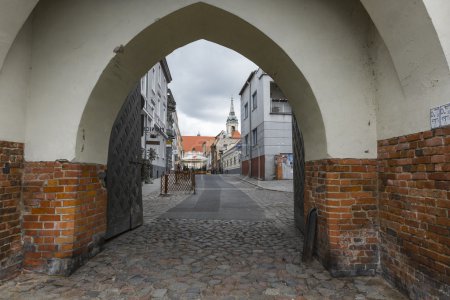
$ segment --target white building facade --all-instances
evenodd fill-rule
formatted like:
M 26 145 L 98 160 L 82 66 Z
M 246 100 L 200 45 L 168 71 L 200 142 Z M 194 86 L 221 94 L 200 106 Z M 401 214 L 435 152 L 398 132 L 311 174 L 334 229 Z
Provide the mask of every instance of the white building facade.
M 166 172 L 168 167 L 167 160 L 167 143 L 169 139 L 168 132 L 167 118 L 168 112 L 168 85 L 172 79 L 166 59 L 162 59 L 147 72 L 141 79 L 141 93 L 144 100 L 142 116 L 143 131 L 142 142 L 142 155 L 143 159 L 148 159 L 153 151 L 155 158 L 152 162 L 153 167 L 151 171 L 151 177 L 156 178 Z
M 230 146 L 230 148 L 223 153 L 221 161 L 222 163 L 223 169 L 223 173 L 226 174 L 241 174 L 241 145 L 242 145 L 241 141 L 240 141 Z
M 174 138 L 172 144 L 172 166 L 173 164 L 172 170 L 180 170 L 181 168 L 181 159 L 183 155 L 183 151 L 182 138 L 179 126 L 178 119 L 177 111 L 175 110 L 176 111 L 172 112 L 172 117 L 174 121 L 173 124 Z
M 242 174 L 264 180 L 273 180 L 275 177 L 275 162 L 274 157 L 281 154 L 292 155 L 292 112 L 288 101 L 278 86 L 269 75 L 260 69 L 251 73 L 240 92 L 241 100 L 241 130 L 242 152 Z
M 239 122 L 234 110 L 233 98 L 231 98 L 230 107 L 230 111 L 226 121 L 226 131 L 221 131 L 215 138 L 215 140 L 211 147 L 211 171 L 214 173 L 225 173 L 225 166 L 222 157 L 224 153 L 230 149 L 240 141 L 240 133 L 238 129 Z

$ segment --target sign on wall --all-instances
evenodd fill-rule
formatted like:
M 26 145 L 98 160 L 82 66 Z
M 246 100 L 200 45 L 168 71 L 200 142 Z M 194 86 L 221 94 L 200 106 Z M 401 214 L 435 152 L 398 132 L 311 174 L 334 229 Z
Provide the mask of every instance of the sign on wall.
M 430 118 L 431 128 L 433 129 L 441 127 L 449 126 L 450 124 L 450 103 L 448 103 L 431 109 L 430 112 Z

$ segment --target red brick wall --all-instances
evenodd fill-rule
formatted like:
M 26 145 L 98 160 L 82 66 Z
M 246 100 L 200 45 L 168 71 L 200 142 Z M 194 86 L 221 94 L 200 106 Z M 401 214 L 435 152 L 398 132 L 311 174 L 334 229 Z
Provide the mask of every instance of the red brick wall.
M 103 165 L 80 164 L 65 162 L 26 162 L 23 180 L 23 197 L 24 205 L 23 220 L 24 258 L 24 267 L 30 269 L 51 274 L 68 274 L 72 271 L 86 259 L 98 252 L 106 227 L 106 190 L 99 180 L 99 173 L 105 170 Z
M 244 160 L 246 161 L 242 161 L 242 165 L 241 172 L 242 175 L 247 176 L 249 175 L 249 160 Z
M 264 180 L 265 178 L 265 157 L 263 154 L 262 156 L 256 157 L 252 159 L 251 166 L 251 177 L 256 178 L 258 178 Z
M 377 179 L 377 161 L 364 159 L 325 159 L 327 160 L 311 161 L 306 163 L 305 201 L 305 216 L 312 207 L 318 207 L 317 253 L 320 260 L 333 275 L 374 275 L 378 267 L 378 252 L 379 242 L 377 218 L 377 197 L 376 193 Z
M 13 275 L 20 269 L 22 260 L 21 232 L 20 223 L 20 193 L 22 181 L 23 161 L 24 144 L 18 143 L 0 141 L 0 280 Z M 10 171 L 6 173 L 2 171 L 6 164 L 10 164 Z
M 251 165 L 250 167 L 249 164 L 249 160 L 242 161 L 242 169 L 241 174 L 245 176 L 250 176 L 254 178 L 264 179 L 265 177 L 265 157 L 264 155 L 252 159 L 251 161 Z M 249 168 L 251 167 L 251 175 L 249 175 Z
M 409 294 L 409 297 L 422 299 L 434 297 L 447 298 L 450 292 L 450 220 L 449 216 L 450 204 L 450 128 L 445 128 L 408 135 L 380 141 L 378 143 L 379 173 L 380 228 L 382 241 L 381 254 L 381 264 L 384 276 Z

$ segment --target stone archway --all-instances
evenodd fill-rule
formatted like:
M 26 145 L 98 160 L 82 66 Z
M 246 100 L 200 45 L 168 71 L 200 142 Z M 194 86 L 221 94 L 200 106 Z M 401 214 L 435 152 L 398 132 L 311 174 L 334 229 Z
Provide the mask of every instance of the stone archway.
M 371 274 L 381 265 L 384 275 L 407 291 L 421 290 L 416 282 L 427 286 L 425 293 L 434 293 L 448 281 L 447 255 L 434 251 L 445 247 L 447 218 L 440 216 L 448 204 L 448 129 L 428 130 L 428 108 L 443 104 L 449 92 L 448 41 L 444 38 L 449 27 L 435 14 L 444 7 L 426 0 L 413 2 L 406 0 L 391 1 L 349 0 L 337 2 L 332 0 L 279 2 L 255 0 L 234 2 L 216 1 L 175 1 L 160 3 L 137 0 L 131 5 L 117 1 L 80 1 L 40 1 L 13 44 L 12 40 L 0 45 L 3 55 L 10 50 L 0 71 L 1 139 L 26 144 L 2 143 L 0 147 L 8 150 L 8 159 L 18 161 L 12 166 L 16 174 L 6 176 L 6 182 L 21 186 L 25 207 L 23 227 L 26 267 L 58 273 L 71 269 L 95 251 L 104 229 L 103 211 L 106 197 L 96 174 L 104 168 L 108 138 L 112 123 L 127 92 L 147 67 L 174 49 L 199 38 L 204 38 L 236 50 L 262 66 L 280 85 L 291 100 L 305 137 L 308 205 L 318 206 L 323 213 L 319 226 L 325 234 L 320 238 L 324 250 L 320 258 L 336 275 Z M 434 201 L 432 206 L 423 209 L 421 199 L 430 196 Z M 14 233 L 16 237 L 20 213 L 14 211 Z M 88 202 L 96 205 L 88 215 L 83 214 Z M 430 232 L 413 224 L 438 229 L 438 233 Z M 152 49 L 152 38 L 156 38 L 162 45 Z M 17 197 L 17 191 L 11 188 L 6 197 Z M 25 173 L 22 182 L 16 178 L 23 168 Z M 418 240 L 412 233 L 417 229 L 423 237 Z M 412 217 L 414 222 L 405 222 L 405 215 Z M 21 166 L 24 151 L 27 162 Z M 432 244 L 426 239 L 433 235 Z M 145 57 L 146 64 L 138 64 Z
M 226 11 L 205 3 L 199 2 L 176 11 L 166 16 L 143 30 L 126 45 L 121 50 L 109 63 L 103 72 L 95 86 L 85 107 L 78 131 L 75 161 L 92 162 L 100 162 L 105 160 L 105 151 L 109 137 L 108 129 L 115 118 L 123 100 L 129 89 L 147 69 L 174 50 L 196 40 L 205 39 L 237 51 L 257 64 L 275 79 L 280 85 L 289 99 L 295 99 L 291 103 L 303 128 L 311 128 L 304 136 L 312 160 L 328 156 L 325 129 L 318 103 L 308 82 L 299 69 L 282 48 L 262 32 L 244 20 Z M 98 126 L 98 117 L 103 120 L 103 126 Z M 106 108 L 100 111 L 99 107 Z

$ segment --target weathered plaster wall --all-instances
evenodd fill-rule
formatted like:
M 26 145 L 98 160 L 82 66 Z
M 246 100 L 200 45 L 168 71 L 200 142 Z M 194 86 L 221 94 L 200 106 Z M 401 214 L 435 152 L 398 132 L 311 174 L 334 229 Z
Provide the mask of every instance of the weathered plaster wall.
M 243 9 L 232 11 L 235 16 L 207 7 L 201 7 L 201 11 L 191 11 L 185 24 L 186 12 L 179 12 L 176 19 L 172 22 L 167 18 L 161 20 L 166 25 L 157 32 L 164 32 L 175 23 L 181 28 L 187 28 L 182 32 L 170 32 L 169 41 L 162 37 L 162 44 L 167 45 L 173 44 L 173 40 L 191 40 L 197 37 L 202 37 L 234 49 L 255 61 L 277 81 L 292 102 L 304 132 L 306 151 L 308 158 L 336 156 L 366 157 L 375 155 L 376 139 L 375 127 L 367 125 L 369 120 L 376 118 L 371 97 L 372 89 L 368 79 L 371 73 L 367 64 L 360 64 L 368 59 L 365 49 L 365 32 L 368 28 L 369 21 L 364 11 L 357 1 L 345 1 L 339 7 L 322 3 L 312 3 L 306 2 L 301 4 L 289 2 L 289 5 L 272 7 L 274 3 L 266 3 L 256 9 Z M 114 74 L 121 73 L 121 69 L 136 70 L 136 59 L 142 56 L 141 51 L 148 57 L 155 49 L 142 51 L 147 45 L 141 41 L 151 40 L 151 29 L 147 29 L 128 45 L 123 56 L 116 56 L 114 63 L 115 69 L 107 70 L 103 75 L 109 77 L 100 80 L 101 84 L 106 81 L 111 85 L 120 87 L 120 83 L 110 84 L 117 79 Z M 102 97 L 111 101 L 110 92 L 97 93 L 108 88 L 98 85 L 90 99 L 99 102 Z M 346 102 L 353 113 L 351 118 L 334 113 L 342 107 Z M 89 122 L 88 107 L 83 118 L 81 128 L 93 128 L 95 120 Z M 243 20 L 252 23 L 264 32 L 266 37 L 246 24 L 242 24 Z M 267 37 L 276 42 L 290 56 L 287 60 L 277 47 Z M 106 134 L 98 132 L 93 139 L 98 144 Z M 293 44 L 293 36 L 308 43 Z M 337 138 L 352 129 L 353 135 L 345 135 L 345 140 Z M 90 154 L 84 153 L 76 158 L 84 161 Z M 262 20 L 278 18 L 284 22 L 267 22 Z M 92 118 L 96 118 L 99 114 L 91 112 Z M 129 51 L 133 52 L 133 57 L 125 55 Z M 95 155 L 103 153 L 95 148 Z M 124 92 L 116 90 L 114 96 Z M 338 42 L 338 35 L 345 43 Z M 222 6 L 223 2 L 211 2 Z M 307 80 L 303 77 L 298 68 L 302 71 Z M 193 20 L 201 20 L 198 25 Z M 277 30 L 283 31 L 282 37 Z M 320 94 L 320 101 L 315 99 Z M 310 14 L 317 15 L 314 19 Z
M 133 38 L 150 25 L 163 23 L 162 17 L 195 1 L 176 1 L 166 2 L 137 0 L 132 3 L 98 1 L 41 1 L 35 10 L 33 29 L 31 92 L 26 124 L 26 157 L 30 160 L 52 160 L 60 158 L 104 162 L 107 144 L 100 141 L 108 139 L 110 126 L 119 107 L 130 87 L 146 68 L 175 48 L 199 38 L 205 38 L 235 49 L 264 67 L 296 104 L 294 108 L 302 122 L 308 155 L 321 157 L 334 156 L 366 157 L 375 155 L 376 128 L 367 126 L 368 118 L 374 121 L 375 114 L 371 97 L 370 68 L 361 62 L 367 61 L 367 54 L 364 47 L 365 33 L 371 22 L 357 0 L 342 1 L 338 6 L 332 1 L 286 1 L 281 4 L 270 1 L 259 2 L 256 6 L 254 0 L 234 2 L 206 1 L 229 12 L 240 22 L 228 23 L 227 12 L 214 10 L 212 16 L 205 14 L 200 18 L 186 18 L 186 26 L 181 26 L 176 22 L 169 22 L 158 34 L 153 33 Z M 108 105 L 93 102 L 90 108 L 96 113 L 95 130 L 85 128 L 85 136 L 90 144 L 85 144 L 86 151 L 93 150 L 87 155 L 76 154 L 75 139 L 83 110 L 101 74 L 114 56 L 113 49 L 120 44 L 126 45 L 124 54 L 111 62 L 115 68 L 107 69 L 91 97 L 108 98 Z M 335 112 L 345 106 L 351 108 L 353 118 Z M 354 134 L 336 139 L 351 128 Z M 132 61 L 126 56 L 128 51 L 137 54 Z M 157 49 L 152 48 L 155 38 L 161 41 Z
M 28 21 L 23 27 L 15 41 L 0 72 L 0 140 L 20 142 L 24 142 L 25 138 L 25 115 L 26 105 L 29 95 L 31 56 L 32 28 L 31 21 Z
M 450 92 L 450 77 L 448 65 L 439 38 L 423 1 L 398 0 L 394 1 L 388 0 L 361 0 L 377 28 L 390 55 L 400 84 L 403 97 L 395 97 L 394 90 L 395 81 L 385 90 L 390 92 L 380 94 L 377 98 L 379 109 L 377 117 L 380 124 L 378 132 L 378 140 L 426 130 L 430 129 L 429 108 L 448 102 L 448 96 Z M 378 68 L 390 63 L 386 61 L 385 63 L 379 63 Z M 385 94 L 389 97 L 390 101 L 382 100 Z M 387 69 L 383 69 L 388 71 L 393 81 L 392 73 Z M 388 84 L 386 80 L 379 83 Z
M 2 0 L 0 4 L 0 71 L 4 61 L 18 33 L 29 16 L 31 12 L 39 0 Z
M 436 31 L 439 38 L 445 54 L 447 59 L 447 62 L 450 66 L 450 27 L 448 23 L 450 19 L 450 2 L 446 0 L 424 0 L 425 5 L 427 9 Z
M 129 89 L 146 69 L 174 49 L 199 38 L 206 38 L 241 52 L 263 67 L 280 85 L 292 102 L 305 136 L 308 159 L 330 157 L 376 157 L 376 140 L 429 129 L 428 108 L 443 103 L 450 90 L 450 79 L 446 57 L 448 46 L 444 12 L 437 13 L 439 6 L 428 1 L 414 1 L 362 0 L 364 7 L 356 0 L 337 1 L 286 0 L 279 3 L 267 0 L 227 1 L 211 0 L 203 2 L 224 10 L 218 10 L 204 4 L 200 10 L 176 14 L 185 18 L 182 24 L 164 17 L 197 1 L 172 1 L 168 2 L 137 0 L 130 3 L 101 0 L 89 1 L 43 1 L 36 6 L 33 22 L 32 65 L 30 91 L 25 124 L 26 157 L 30 160 L 53 160 L 59 158 L 82 161 L 104 162 L 106 158 L 106 147 L 111 125 L 119 108 Z M 378 44 L 384 49 L 376 62 L 372 61 L 367 49 L 371 47 L 368 35 L 372 27 L 370 17 L 380 33 Z M 85 152 L 81 153 L 75 137 L 78 133 L 80 147 L 83 128 Z M 7 130 L 11 137 L 7 140 L 21 140 L 20 132 Z M 126 46 L 124 53 L 115 56 L 113 49 L 121 44 Z M 374 85 L 372 69 L 375 64 L 377 74 L 384 74 L 384 78 L 375 78 L 378 86 Z M 4 93 L 17 94 L 17 90 L 13 87 L 3 89 Z M 11 48 L 8 60 L 13 60 L 16 50 Z M 1 113 L 3 120 L 8 113 L 4 109 Z M 20 100 L 14 110 L 19 112 Z M 377 89 L 385 92 L 376 94 Z

